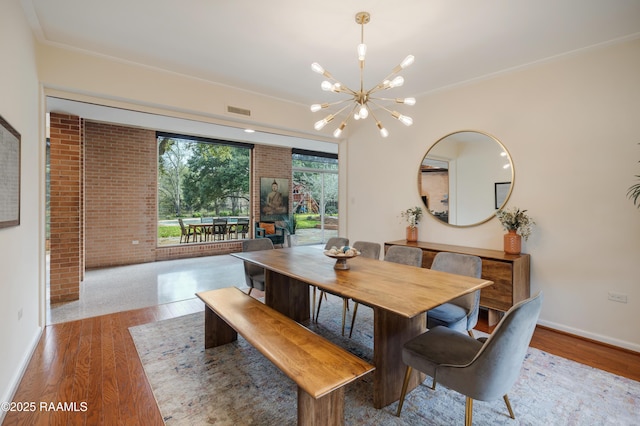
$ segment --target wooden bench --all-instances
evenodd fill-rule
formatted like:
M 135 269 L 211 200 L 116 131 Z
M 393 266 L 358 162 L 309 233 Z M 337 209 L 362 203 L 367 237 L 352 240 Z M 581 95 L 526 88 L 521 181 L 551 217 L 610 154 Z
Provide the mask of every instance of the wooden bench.
M 335 425 L 344 423 L 344 386 L 375 369 L 375 367 L 322 337 L 236 288 L 225 288 L 197 293 L 197 295 L 205 304 L 205 348 L 220 346 L 237 340 L 238 333 L 298 385 L 298 425 Z

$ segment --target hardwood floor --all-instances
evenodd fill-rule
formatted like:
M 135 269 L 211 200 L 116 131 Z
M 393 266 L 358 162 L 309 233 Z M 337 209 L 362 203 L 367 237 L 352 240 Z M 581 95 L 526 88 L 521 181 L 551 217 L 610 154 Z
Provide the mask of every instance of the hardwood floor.
M 15 403 L 36 403 L 34 411 L 8 412 L 2 425 L 162 425 L 163 421 L 128 329 L 133 326 L 203 311 L 203 304 L 198 298 L 184 301 L 48 326 L 43 333 L 14 398 Z M 538 326 L 530 346 L 635 380 L 640 382 L 640 353 L 619 349 L 554 331 Z M 483 331 L 490 331 L 485 318 L 481 318 L 477 328 Z M 76 410 L 55 410 L 51 408 L 63 408 L 57 403 L 72 403 L 66 407 Z M 41 408 L 41 403 L 45 404 L 46 409 Z

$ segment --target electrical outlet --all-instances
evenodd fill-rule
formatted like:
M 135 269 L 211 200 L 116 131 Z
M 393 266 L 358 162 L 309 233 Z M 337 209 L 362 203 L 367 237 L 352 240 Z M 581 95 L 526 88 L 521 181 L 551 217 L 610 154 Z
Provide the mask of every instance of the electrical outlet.
M 138 240 L 134 240 L 133 239 L 132 244 L 135 245 L 139 244 L 139 241 Z
M 621 303 L 627 303 L 627 295 L 625 294 L 618 293 L 612 292 L 608 292 L 608 300 Z

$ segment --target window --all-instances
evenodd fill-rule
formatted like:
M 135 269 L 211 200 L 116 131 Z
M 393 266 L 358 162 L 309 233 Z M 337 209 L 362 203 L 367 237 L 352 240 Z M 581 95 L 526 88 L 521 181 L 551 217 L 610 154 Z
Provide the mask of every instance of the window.
M 184 240 L 180 237 L 182 232 L 178 219 L 187 225 L 191 224 L 208 223 L 214 218 L 226 218 L 231 221 L 249 216 L 250 202 L 249 188 L 250 180 L 250 155 L 253 145 L 181 135 L 157 133 L 158 151 L 158 245 L 178 244 Z M 223 239 L 238 238 L 230 233 L 224 235 Z M 207 236 L 203 231 L 200 238 Z
M 305 244 L 324 243 L 330 238 L 338 235 L 338 160 L 337 155 L 293 149 L 292 157 L 293 179 L 293 209 L 297 231 L 298 244 Z

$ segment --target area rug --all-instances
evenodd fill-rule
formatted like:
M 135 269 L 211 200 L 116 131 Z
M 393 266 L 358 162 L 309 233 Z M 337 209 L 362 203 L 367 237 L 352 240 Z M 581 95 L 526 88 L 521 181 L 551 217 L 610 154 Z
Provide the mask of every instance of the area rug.
M 241 337 L 236 342 L 204 351 L 203 334 L 204 313 L 198 313 L 177 318 L 129 328 L 166 425 L 296 425 L 297 386 Z M 511 420 L 502 400 L 488 402 L 474 401 L 474 425 L 640 425 L 640 383 L 530 348 L 523 365 L 519 379 L 509 394 L 517 420 Z M 378 410 L 372 406 L 372 376 L 368 375 L 345 387 L 345 425 L 451 425 L 464 423 L 465 397 L 441 385 L 434 391 L 429 388 L 430 378 L 408 395 L 400 418 L 395 416 L 397 402 Z M 372 360 L 372 310 L 360 305 L 352 340 L 340 336 L 342 300 L 330 296 L 323 304 L 318 323 L 311 326 L 313 330 L 367 360 Z

